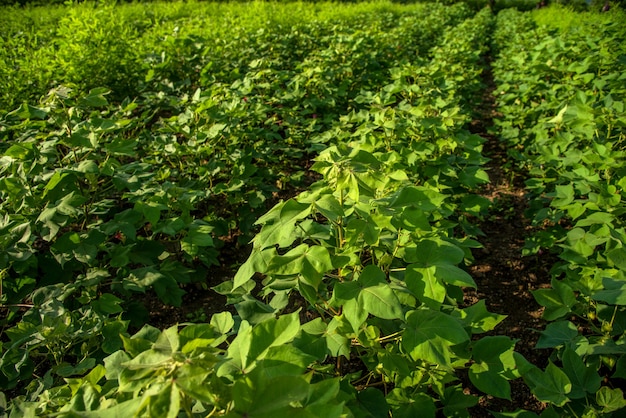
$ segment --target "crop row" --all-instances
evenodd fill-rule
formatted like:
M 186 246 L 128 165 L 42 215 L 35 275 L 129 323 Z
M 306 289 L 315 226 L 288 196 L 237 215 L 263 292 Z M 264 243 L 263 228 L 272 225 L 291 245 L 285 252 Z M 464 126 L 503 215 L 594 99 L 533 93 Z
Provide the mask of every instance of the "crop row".
M 540 257 L 552 253 L 559 258 L 551 270 L 551 288 L 534 291 L 534 298 L 545 308 L 543 316 L 549 323 L 539 339 L 536 348 L 553 350 L 545 373 L 528 364 L 520 371 L 536 397 L 552 406 L 546 413 L 575 416 L 608 415 L 626 405 L 619 381 L 626 378 L 625 336 L 626 328 L 626 234 L 624 227 L 626 210 L 625 136 L 626 53 L 622 11 L 607 15 L 578 14 L 561 8 L 553 8 L 530 15 L 509 11 L 499 14 L 494 40 L 498 56 L 494 64 L 499 111 L 504 115 L 497 123 L 500 135 L 519 168 L 528 173 L 526 184 L 529 202 L 527 214 L 535 227 L 535 233 L 527 240 L 525 252 Z M 545 391 L 545 383 L 548 379 L 554 383 L 552 390 Z

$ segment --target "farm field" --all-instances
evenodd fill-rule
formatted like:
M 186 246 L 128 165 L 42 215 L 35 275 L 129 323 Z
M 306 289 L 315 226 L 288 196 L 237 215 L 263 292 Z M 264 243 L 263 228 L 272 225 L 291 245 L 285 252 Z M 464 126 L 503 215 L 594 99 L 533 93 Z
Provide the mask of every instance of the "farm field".
M 526 12 L 511 8 L 477 9 L 465 4 L 401 4 L 384 1 L 353 3 L 192 3 L 83 4 L 3 9 L 0 14 L 0 406 L 0 417 L 145 417 L 620 417 L 626 410 L 626 167 L 625 163 L 626 14 L 617 6 L 605 13 L 577 11 L 557 5 Z

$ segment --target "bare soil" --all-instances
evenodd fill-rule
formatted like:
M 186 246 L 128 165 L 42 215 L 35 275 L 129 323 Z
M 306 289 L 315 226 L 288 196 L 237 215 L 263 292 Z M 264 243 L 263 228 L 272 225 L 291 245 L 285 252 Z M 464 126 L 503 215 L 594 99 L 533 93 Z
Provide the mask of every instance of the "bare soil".
M 525 195 L 523 174 L 509 167 L 506 146 L 492 133 L 493 119 L 498 116 L 494 94 L 495 85 L 490 66 L 490 58 L 486 56 L 483 77 L 484 88 L 479 107 L 475 109 L 476 117 L 469 129 L 486 139 L 482 153 L 490 159 L 487 165 L 490 181 L 479 193 L 493 202 L 491 212 L 485 219 L 477 220 L 477 225 L 485 235 L 479 239 L 483 247 L 473 252 L 476 261 L 470 268 L 470 273 L 476 281 L 477 289 L 468 289 L 465 294 L 464 302 L 468 306 L 485 299 L 488 311 L 507 315 L 506 319 L 487 335 L 504 335 L 517 340 L 516 350 L 532 363 L 543 368 L 547 365 L 549 352 L 533 348 L 545 323 L 541 318 L 543 308 L 534 301 L 531 291 L 550 286 L 550 269 L 554 261 L 550 257 L 522 256 L 524 241 L 534 230 L 524 215 L 527 205 Z M 470 410 L 471 417 L 492 417 L 489 411 L 510 412 L 521 409 L 540 413 L 546 406 L 535 398 L 520 378 L 511 382 L 511 400 L 498 399 L 488 395 L 473 393 L 482 396 L 478 405 Z

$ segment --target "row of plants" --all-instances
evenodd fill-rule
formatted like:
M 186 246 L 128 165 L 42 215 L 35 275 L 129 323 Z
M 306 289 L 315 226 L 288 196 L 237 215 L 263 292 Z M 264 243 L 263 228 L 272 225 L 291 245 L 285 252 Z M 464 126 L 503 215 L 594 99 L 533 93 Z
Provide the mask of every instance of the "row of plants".
M 0 21 L 4 29 L 0 37 L 0 113 L 5 113 L 26 101 L 30 103 L 38 102 L 50 89 L 63 84 L 85 95 L 90 89 L 106 87 L 111 90 L 110 99 L 117 104 L 127 97 L 133 98 L 155 90 L 155 84 L 167 78 L 158 91 L 192 94 L 194 87 L 205 85 L 215 77 L 220 81 L 231 83 L 241 78 L 255 58 L 286 58 L 284 65 L 292 65 L 294 57 L 304 58 L 316 45 L 313 41 L 328 45 L 336 31 L 349 35 L 368 27 L 378 28 L 381 34 L 396 27 L 399 20 L 427 17 L 425 5 L 405 6 L 379 2 L 332 7 L 327 2 L 314 5 L 307 3 L 211 3 L 191 1 L 187 2 L 141 4 L 89 3 L 21 10 L 4 9 Z M 409 25 L 407 30 L 412 30 L 419 39 L 437 30 L 428 25 L 423 36 L 417 25 Z M 398 52 L 406 57 L 413 47 L 411 43 L 404 43 L 405 49 Z M 444 11 L 441 5 L 433 9 L 435 17 Z M 454 7 L 456 15 L 462 10 L 468 13 L 467 6 Z
M 132 335 L 128 332 L 131 305 L 119 298 L 170 277 L 194 274 L 185 261 L 201 262 L 215 244 L 216 224 L 193 215 L 192 203 L 206 197 L 194 195 L 190 180 L 182 185 L 171 181 L 173 170 L 189 162 L 188 155 L 176 164 L 162 166 L 182 146 L 197 149 L 214 133 L 236 128 L 233 123 L 197 132 L 194 123 L 201 119 L 213 122 L 217 99 L 201 90 L 188 99 L 197 110 L 162 119 L 159 129 L 179 129 L 168 149 L 157 149 L 158 134 L 139 144 L 125 137 L 120 150 L 95 164 L 80 154 L 96 154 L 101 132 L 125 130 L 134 123 L 95 119 L 92 106 L 106 106 L 102 90 L 80 97 L 59 89 L 53 95 L 70 118 L 87 112 L 86 131 L 58 139 L 60 132 L 47 130 L 53 108 L 24 106 L 4 118 L 11 144 L 2 161 L 17 174 L 33 171 L 41 180 L 42 198 L 51 205 L 38 210 L 34 227 L 7 216 L 11 250 L 47 243 L 45 233 L 60 237 L 39 256 L 29 256 L 4 271 L 17 274 L 5 283 L 18 283 L 30 259 L 46 254 L 49 262 L 36 270 L 67 272 L 63 282 L 44 287 L 38 281 L 30 297 L 33 306 L 16 326 L 6 331 L 11 341 L 3 342 L 3 373 L 10 382 L 49 370 L 28 385 L 27 393 L 10 402 L 11 416 L 58 414 L 62 416 L 291 416 L 436 416 L 468 416 L 467 408 L 476 404 L 479 398 L 465 394 L 458 373 L 465 370 L 478 391 L 510 399 L 509 381 L 517 376 L 513 351 L 516 342 L 507 337 L 471 337 L 493 329 L 504 317 L 487 311 L 483 302 L 461 309 L 464 287 L 476 287 L 463 265 L 471 262 L 477 229 L 465 218 L 484 214 L 490 202 L 473 193 L 488 180 L 481 151 L 483 139 L 464 130 L 471 117 L 471 103 L 461 97 L 480 86 L 481 53 L 485 51 L 494 19 L 487 9 L 455 26 L 450 19 L 440 40 L 424 53 L 384 69 L 391 79 L 363 83 L 369 87 L 336 99 L 349 104 L 343 116 L 334 115 L 328 130 L 309 136 L 309 148 L 320 151 L 313 168 L 321 178 L 294 198 L 279 203 L 258 219 L 261 230 L 254 236 L 252 253 L 233 279 L 214 288 L 227 296 L 237 311 L 214 314 L 209 323 L 175 326 L 162 331 L 147 325 Z M 48 173 L 37 165 L 62 149 L 71 166 Z M 99 182 L 118 189 L 118 195 L 99 203 L 88 200 Z M 161 167 L 170 187 L 152 183 L 159 174 L 142 175 L 142 164 Z M 262 59 L 251 67 L 250 81 L 270 76 L 262 70 L 273 63 Z M 325 80 L 345 80 L 354 77 L 354 71 L 344 74 L 335 68 L 321 70 Z M 151 152 L 130 171 L 122 163 L 144 147 Z M 268 88 L 260 83 L 239 96 L 238 103 L 263 102 L 251 91 Z M 56 140 L 42 150 L 38 142 L 17 140 L 34 135 L 40 141 L 50 136 Z M 332 52 L 338 60 L 346 57 L 339 45 L 319 55 L 325 61 Z M 188 205 L 172 218 L 167 203 L 173 200 Z M 233 95 L 246 86 L 246 79 L 230 85 Z M 179 288 L 171 285 L 160 292 L 172 298 Z M 26 209 L 30 196 L 20 196 L 25 202 L 15 209 Z M 394 33 L 384 39 L 405 44 Z M 6 190 L 11 190 L 12 177 L 5 176 Z M 121 108 L 134 113 L 132 101 Z M 91 194 L 79 189 L 94 185 Z M 68 334 L 87 338 L 68 340 Z M 130 274 L 112 275 L 131 268 Z M 127 209 L 119 205 L 128 197 Z M 100 252 L 109 247 L 115 254 Z M 81 270 L 66 267 L 82 264 Z M 310 53 L 311 67 L 317 62 Z
M 525 254 L 540 257 L 552 252 L 558 259 L 551 269 L 552 287 L 533 291 L 536 301 L 544 307 L 543 318 L 549 322 L 539 339 L 536 348 L 551 350 L 550 361 L 544 372 L 532 365 L 519 364 L 518 369 L 537 398 L 548 403 L 553 414 L 581 417 L 618 415 L 626 405 L 623 390 L 626 373 L 625 341 L 626 322 L 625 203 L 626 172 L 624 167 L 626 114 L 624 110 L 626 61 L 624 13 L 618 10 L 602 15 L 577 13 L 556 7 L 526 15 L 510 10 L 499 14 L 493 43 L 497 58 L 494 63 L 498 109 L 503 116 L 496 121 L 499 134 L 508 148 L 516 169 L 527 173 L 526 188 L 529 201 L 528 218 L 532 220 L 536 232 L 526 241 Z M 535 377 L 543 372 L 554 386 L 551 392 L 545 392 L 545 383 Z

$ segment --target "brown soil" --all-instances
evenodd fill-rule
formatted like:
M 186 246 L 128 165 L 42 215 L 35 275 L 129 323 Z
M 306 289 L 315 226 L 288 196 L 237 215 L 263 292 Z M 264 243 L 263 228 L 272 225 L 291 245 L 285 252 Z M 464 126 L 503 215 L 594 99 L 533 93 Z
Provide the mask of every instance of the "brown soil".
M 549 352 L 534 349 L 540 331 L 546 324 L 541 318 L 543 310 L 534 300 L 531 291 L 549 286 L 550 280 L 549 270 L 553 260 L 536 257 L 522 257 L 523 240 L 532 233 L 532 228 L 523 213 L 527 208 L 522 174 L 507 168 L 507 148 L 497 137 L 490 133 L 493 118 L 497 117 L 495 99 L 492 93 L 495 86 L 487 57 L 483 80 L 485 87 L 480 108 L 476 109 L 477 117 L 469 129 L 486 139 L 483 154 L 491 159 L 487 165 L 490 181 L 479 193 L 493 202 L 490 214 L 482 220 L 477 220 L 478 225 L 485 235 L 478 240 L 485 246 L 473 252 L 475 261 L 469 270 L 477 284 L 477 290 L 467 289 L 464 303 L 468 306 L 485 299 L 488 311 L 507 315 L 506 319 L 487 335 L 504 335 L 517 340 L 516 350 L 532 363 L 543 368 L 547 365 Z M 481 397 L 478 405 L 470 410 L 471 417 L 492 417 L 489 411 L 510 412 L 521 409 L 540 413 L 546 406 L 534 397 L 520 378 L 511 382 L 511 401 L 473 392 Z

